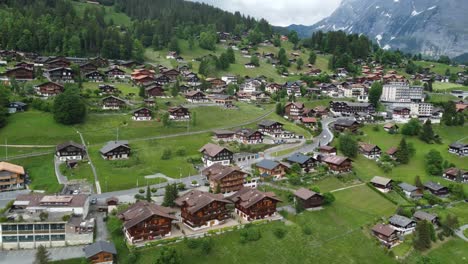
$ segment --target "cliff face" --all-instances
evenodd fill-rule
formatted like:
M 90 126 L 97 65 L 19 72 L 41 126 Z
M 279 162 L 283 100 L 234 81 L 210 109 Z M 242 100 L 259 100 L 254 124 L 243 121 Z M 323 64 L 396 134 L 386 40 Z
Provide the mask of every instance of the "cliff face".
M 362 33 L 374 39 L 383 49 L 399 49 L 407 52 L 418 53 L 431 56 L 446 55 L 453 57 L 468 52 L 468 17 L 466 13 L 468 9 L 468 0 L 344 0 L 333 14 L 312 26 L 308 27 L 293 25 L 289 28 L 296 29 L 303 36 L 308 37 L 312 32 L 320 30 L 325 31 L 331 31 L 342 30 L 348 33 Z

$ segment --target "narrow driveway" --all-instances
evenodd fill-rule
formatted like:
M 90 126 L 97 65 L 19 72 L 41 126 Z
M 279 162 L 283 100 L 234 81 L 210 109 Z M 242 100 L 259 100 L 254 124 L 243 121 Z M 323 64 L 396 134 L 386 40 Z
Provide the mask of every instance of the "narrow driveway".
M 455 230 L 455 234 L 459 237 L 467 242 L 468 242 L 468 236 L 467 238 L 464 234 L 464 230 L 468 229 L 468 224 L 461 226 L 459 229 Z
M 96 193 L 100 194 L 101 192 L 101 188 L 98 177 L 96 169 L 93 163 L 92 162 L 90 155 L 89 154 L 87 155 L 88 159 L 88 162 L 92 170 L 94 176 L 96 189 Z M 85 150 L 88 154 L 88 150 L 86 146 L 87 146 L 86 144 L 83 136 L 82 133 L 77 130 L 76 131 L 80 136 L 82 143 L 82 145 L 85 146 Z

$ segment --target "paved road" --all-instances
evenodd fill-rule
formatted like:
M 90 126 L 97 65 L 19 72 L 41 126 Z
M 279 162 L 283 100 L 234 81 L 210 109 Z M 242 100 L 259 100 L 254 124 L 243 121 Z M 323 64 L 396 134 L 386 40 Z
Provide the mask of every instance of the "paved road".
M 10 264 L 30 264 L 34 262 L 36 250 L 20 250 L 4 251 L 0 251 L 0 263 Z M 84 257 L 83 246 L 68 246 L 70 247 L 48 248 L 48 252 L 50 252 L 50 256 L 51 260 L 56 261 L 66 259 L 75 258 L 79 258 Z
M 465 225 L 460 227 L 459 229 L 455 230 L 455 234 L 459 237 L 467 242 L 468 242 L 468 236 L 467 238 L 464 234 L 464 230 L 468 229 L 468 224 Z
M 88 159 L 88 162 L 92 170 L 94 176 L 96 189 L 96 193 L 100 194 L 101 192 L 101 188 L 98 177 L 96 169 L 93 163 L 92 162 L 90 155 L 87 155 Z M 82 134 L 82 133 L 77 130 L 76 131 L 79 135 L 81 139 L 83 147 L 84 145 L 85 147 L 85 149 L 87 153 L 89 153 L 88 152 L 84 138 Z
M 67 177 L 62 174 L 60 170 L 60 165 L 63 163 L 60 160 L 55 157 L 54 158 L 54 163 L 55 173 L 59 184 L 63 184 L 63 185 L 67 184 L 68 180 Z

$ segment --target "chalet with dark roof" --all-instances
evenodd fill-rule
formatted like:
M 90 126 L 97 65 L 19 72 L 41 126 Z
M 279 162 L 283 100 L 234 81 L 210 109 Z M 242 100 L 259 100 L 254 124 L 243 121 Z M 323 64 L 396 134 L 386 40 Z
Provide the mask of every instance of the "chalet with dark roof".
M 71 62 L 67 59 L 63 57 L 54 57 L 56 58 L 51 58 L 46 62 L 46 66 L 48 69 L 61 68 L 68 68 L 71 66 Z
M 279 179 L 283 178 L 286 174 L 286 171 L 288 168 L 285 164 L 271 160 L 270 160 L 265 159 L 255 164 L 257 169 L 258 168 L 260 176 L 265 177 L 272 177 L 275 179 Z
M 223 165 L 230 165 L 233 159 L 233 152 L 224 147 L 210 143 L 209 143 L 205 145 L 199 150 L 201 152 L 202 156 L 202 160 L 205 166 L 210 166 L 214 164 L 215 163 L 219 163 Z
M 114 263 L 114 259 L 117 255 L 117 251 L 113 243 L 112 242 L 100 241 L 96 241 L 95 243 L 85 246 L 83 249 L 86 259 L 90 262 L 88 263 L 97 264 L 107 264 Z
M 404 235 L 412 233 L 415 229 L 416 225 L 415 221 L 404 216 L 403 216 L 396 214 L 389 218 L 389 224 L 396 230 Z
M 122 99 L 114 96 L 109 96 L 102 99 L 102 109 L 105 110 L 118 110 L 126 106 L 126 102 Z
M 145 88 L 145 95 L 150 98 L 155 97 L 160 97 L 164 96 L 164 91 L 163 87 L 158 84 L 154 84 L 156 85 L 152 85 Z
M 465 183 L 468 182 L 468 171 L 465 171 L 457 168 L 451 167 L 453 168 L 449 168 L 444 171 L 443 176 L 444 178 L 449 180 L 454 181 Z
M 191 92 L 187 92 L 185 95 L 186 100 L 191 103 L 204 103 L 209 102 L 209 100 L 205 94 L 203 92 L 199 91 L 189 91 Z
M 180 74 L 180 72 L 178 70 L 174 69 L 171 69 L 161 72 L 162 75 L 167 76 L 170 80 L 171 82 L 175 81 Z
M 336 155 L 337 153 L 337 149 L 335 147 L 324 145 L 326 146 L 321 146 L 319 147 L 319 151 L 321 154 L 330 155 Z
M 105 75 L 99 71 L 95 70 L 97 71 L 91 71 L 85 74 L 84 76 L 88 81 L 93 82 L 103 82 L 105 78 Z
M 324 197 L 320 194 L 305 188 L 300 188 L 294 192 L 295 199 L 296 203 L 299 203 L 301 207 L 305 209 L 312 208 L 322 206 L 324 202 Z
M 359 142 L 358 144 L 359 150 L 360 153 L 364 156 L 369 159 L 378 159 L 381 155 L 382 152 L 380 148 L 376 145 L 368 143 L 363 142 Z
M 422 197 L 423 195 L 423 191 L 419 188 L 417 187 L 403 182 L 398 185 L 405 194 L 406 197 L 409 198 L 414 199 L 418 199 Z
M 382 192 L 389 192 L 391 189 L 392 191 L 392 184 L 393 180 L 391 179 L 386 178 L 384 177 L 376 176 L 372 178 L 370 182 L 375 188 Z
M 69 83 L 73 83 L 74 81 L 74 74 L 71 68 L 67 68 L 61 67 L 59 68 L 54 68 L 49 70 L 44 73 L 44 76 L 51 81 L 56 82 Z
M 124 79 L 126 78 L 126 74 L 125 71 L 117 67 L 113 67 L 103 72 L 106 74 L 107 78 L 112 79 Z
M 390 248 L 399 244 L 400 242 L 398 234 L 398 231 L 391 226 L 392 225 L 377 224 L 372 228 L 372 232 L 375 237 L 385 246 L 388 248 Z
M 417 211 L 413 214 L 413 218 L 417 221 L 421 221 L 425 220 L 435 225 L 438 224 L 439 220 L 436 214 L 433 214 L 422 211 Z
M 375 109 L 373 105 L 369 103 L 359 103 L 344 101 L 331 101 L 330 104 L 330 108 L 333 112 L 338 113 L 350 114 L 359 113 L 365 113 L 370 114 L 375 113 Z
M 225 206 L 232 203 L 230 200 L 224 198 L 223 194 L 213 194 L 196 190 L 192 190 L 174 200 L 176 205 L 181 208 L 181 212 L 182 222 L 192 230 L 197 230 L 218 225 L 223 223 L 230 217 L 228 208 Z
M 132 116 L 132 120 L 139 121 L 148 121 L 152 120 L 152 111 L 149 109 L 145 107 L 141 108 L 140 108 L 134 111 L 133 112 Z
M 360 125 L 360 123 L 355 120 L 349 119 L 339 119 L 333 123 L 333 129 L 339 132 L 355 132 L 359 129 Z
M 233 141 L 235 140 L 235 134 L 236 132 L 228 130 L 214 130 L 213 133 L 215 139 L 218 140 L 226 142 Z
M 243 188 L 228 198 L 235 204 L 235 212 L 244 219 L 248 221 L 252 221 L 262 219 L 276 215 L 276 209 L 277 203 L 282 201 L 276 197 L 275 193 L 271 192 L 262 192 L 256 189 L 251 188 L 247 187 L 243 187 Z
M 263 134 L 257 130 L 247 129 L 248 128 L 244 128 L 237 130 L 235 133 L 235 137 L 240 143 L 245 144 L 259 144 L 263 142 L 263 138 L 264 138 Z
M 56 96 L 64 91 L 64 87 L 60 84 L 52 82 L 48 82 L 35 86 L 36 92 L 39 96 L 46 97 Z
M 171 120 L 178 121 L 185 121 L 190 120 L 190 113 L 189 109 L 182 106 L 175 106 L 177 107 L 172 107 L 168 109 L 169 117 Z
M 323 159 L 323 161 L 328 167 L 331 172 L 336 173 L 341 173 L 350 172 L 352 168 L 352 162 L 349 158 L 336 155 L 334 156 L 327 156 L 327 157 Z
M 294 153 L 286 159 L 286 161 L 293 165 L 294 164 L 298 164 L 304 172 L 310 172 L 316 164 L 316 159 L 312 158 L 314 157 L 307 156 L 303 154 L 299 153 Z
M 109 160 L 113 160 L 126 159 L 130 157 L 131 151 L 128 141 L 124 140 L 119 140 L 121 141 L 109 141 L 105 146 L 101 148 L 100 153 L 103 159 Z
M 172 222 L 179 220 L 174 215 L 175 212 L 169 208 L 145 201 L 138 201 L 123 212 L 117 216 L 123 221 L 123 231 L 128 242 L 132 244 L 134 243 L 148 241 L 163 238 L 171 235 Z
M 33 69 L 29 68 L 21 67 L 14 67 L 16 68 L 6 70 L 5 74 L 10 80 L 14 78 L 18 81 L 26 81 L 33 80 L 34 78 L 34 73 Z
M 58 159 L 63 162 L 65 161 L 74 160 L 82 160 L 87 155 L 85 146 L 79 144 L 72 141 L 68 141 L 68 142 L 63 143 L 56 146 L 56 152 L 55 154 L 57 158 Z
M 290 102 L 285 105 L 285 117 L 291 120 L 297 120 L 301 117 L 303 116 L 304 108 L 305 108 L 303 103 L 295 102 Z
M 101 84 L 103 85 L 99 85 L 98 88 L 100 92 L 101 95 L 108 95 L 119 94 L 120 92 L 119 88 L 118 90 L 114 85 L 105 84 Z
M 247 175 L 247 173 L 243 172 L 239 167 L 225 166 L 219 163 L 216 163 L 202 170 L 202 174 L 209 180 L 211 190 L 216 193 L 225 193 L 234 192 L 239 190 L 243 187 L 244 179 Z
M 155 76 L 154 80 L 157 84 L 165 86 L 163 85 L 165 85 L 170 83 L 171 81 L 170 77 L 165 75 L 160 74 L 156 76 Z
M 448 195 L 449 193 L 449 192 L 448 188 L 437 183 L 431 182 L 433 181 L 429 181 L 423 184 L 424 188 L 424 189 L 429 191 L 434 195 L 444 197 Z
M 259 124 L 258 122 L 259 131 L 265 134 L 271 135 L 270 134 L 282 133 L 284 124 L 283 123 L 271 120 L 262 120 Z
M 449 153 L 455 154 L 461 156 L 468 156 L 468 144 L 465 144 L 460 142 L 457 142 L 450 144 L 448 149 Z
M 87 62 L 87 63 L 82 64 L 78 67 L 80 67 L 80 72 L 85 74 L 88 73 L 93 72 L 98 70 L 98 67 L 92 63 L 91 62 Z

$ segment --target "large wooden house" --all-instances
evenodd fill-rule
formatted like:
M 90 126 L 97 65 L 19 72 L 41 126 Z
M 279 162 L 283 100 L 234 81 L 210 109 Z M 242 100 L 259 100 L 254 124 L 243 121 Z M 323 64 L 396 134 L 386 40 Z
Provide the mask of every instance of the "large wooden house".
M 126 106 L 126 102 L 124 100 L 114 96 L 109 96 L 102 99 L 102 109 L 105 110 L 118 110 Z
M 248 174 L 244 172 L 238 167 L 226 166 L 216 163 L 202 170 L 202 174 L 209 180 L 211 190 L 216 193 L 227 193 L 237 191 L 243 187 L 244 179 Z
M 110 95 L 119 94 L 120 92 L 120 90 L 113 85 L 105 84 L 101 84 L 103 85 L 99 85 L 98 89 L 99 89 L 101 95 Z
M 112 242 L 100 241 L 95 242 L 95 243 L 88 245 L 83 248 L 83 250 L 87 259 L 89 263 L 96 264 L 110 264 L 114 263 L 114 259 L 117 255 L 117 251 L 113 243 Z
M 360 123 L 354 120 L 348 119 L 339 119 L 333 123 L 333 129 L 339 132 L 355 132 L 359 129 L 360 125 Z
M 178 220 L 173 214 L 174 210 L 145 201 L 139 201 L 132 205 L 126 210 L 117 216 L 123 221 L 123 230 L 127 241 L 132 244 L 135 243 L 163 238 L 171 235 L 172 222 Z
M 324 203 L 324 197 L 320 194 L 305 188 L 300 188 L 294 192 L 295 199 L 296 203 L 300 204 L 301 207 L 305 209 L 317 207 L 322 206 Z
M 315 165 L 317 161 L 317 160 L 310 156 L 305 155 L 300 153 L 294 153 L 294 154 L 290 156 L 285 160 L 291 164 L 298 164 L 304 172 L 308 172 L 312 170 Z
M 36 92 L 39 96 L 48 97 L 55 96 L 63 92 L 64 91 L 64 87 L 61 85 L 57 83 L 51 82 L 48 82 L 35 86 Z
M 392 184 L 393 180 L 388 178 L 377 176 L 376 176 L 372 178 L 370 182 L 374 187 L 382 192 L 389 192 L 391 189 L 392 191 Z
M 450 144 L 448 149 L 449 153 L 455 154 L 463 157 L 466 156 L 468 156 L 468 144 L 467 144 L 460 142 L 455 142 L 451 144 Z
M 448 195 L 449 193 L 449 189 L 446 187 L 434 182 L 430 181 L 427 182 L 423 184 L 424 188 L 424 189 L 429 191 L 434 195 L 443 197 Z
M 6 162 L 0 162 L 0 191 L 9 191 L 13 190 L 22 189 L 26 186 L 24 185 L 26 174 L 24 168 L 21 166 Z
M 343 101 L 331 101 L 330 104 L 330 108 L 333 112 L 337 113 L 348 114 L 361 113 L 365 113 L 370 114 L 375 113 L 375 109 L 373 105 L 369 103 L 359 103 Z
M 290 102 L 285 105 L 285 117 L 286 117 L 291 120 L 297 120 L 301 117 L 303 116 L 304 108 L 305 108 L 303 103 L 295 102 Z
M 49 69 L 60 68 L 67 68 L 71 66 L 71 62 L 67 59 L 63 57 L 54 57 L 56 58 L 51 57 L 46 63 L 46 67 Z
M 199 91 L 189 91 L 191 92 L 187 92 L 185 95 L 186 100 L 191 103 L 204 103 L 209 102 L 209 100 L 205 94 L 203 92 Z
M 51 81 L 56 82 L 74 82 L 74 74 L 71 68 L 58 67 L 60 68 L 55 68 L 48 70 L 44 73 L 44 76 Z
M 178 70 L 174 69 L 171 69 L 163 71 L 162 70 L 161 74 L 169 78 L 171 82 L 172 82 L 176 81 L 177 77 L 181 74 L 180 73 Z
M 377 224 L 372 228 L 372 232 L 375 237 L 385 246 L 388 248 L 390 248 L 398 244 L 399 242 L 398 231 L 393 228 L 392 226 L 388 225 L 381 224 Z
M 363 142 L 359 142 L 358 144 L 359 150 L 360 153 L 364 156 L 369 159 L 377 159 L 381 156 L 382 150 L 381 152 L 381 148 L 376 145 Z
M 456 168 L 452 167 L 445 170 L 442 176 L 446 179 L 453 181 L 456 181 L 464 183 L 468 182 L 468 171 L 466 171 Z
M 130 157 L 131 151 L 128 141 L 121 140 L 119 141 L 109 141 L 102 149 L 101 147 L 100 153 L 103 159 L 110 160 L 126 159 Z
M 337 154 L 337 150 L 336 148 L 332 146 L 324 145 L 325 146 L 321 146 L 319 147 L 319 151 L 321 154 L 328 155 L 335 155 Z
M 235 139 L 235 133 L 234 131 L 226 130 L 215 130 L 214 132 L 213 130 L 214 138 L 215 139 L 221 141 L 227 142 L 236 140 Z
M 141 108 L 140 108 L 134 111 L 133 112 L 132 116 L 132 120 L 139 121 L 150 121 L 152 118 L 152 111 L 149 109 L 145 107 Z
M 14 67 L 16 68 L 6 70 L 5 75 L 6 76 L 11 80 L 13 78 L 16 80 L 20 81 L 24 81 L 33 80 L 34 78 L 34 73 L 33 69 L 24 67 Z
M 84 76 L 88 81 L 93 82 L 103 82 L 105 78 L 105 75 L 102 73 L 96 70 L 97 71 L 92 71 L 87 73 L 86 72 Z
M 235 212 L 244 219 L 248 221 L 251 221 L 273 216 L 276 214 L 276 209 L 277 203 L 282 201 L 272 192 L 262 192 L 256 189 L 248 187 L 244 187 L 228 198 L 235 204 Z
M 224 198 L 223 194 L 214 194 L 197 190 L 192 190 L 174 200 L 176 205 L 181 208 L 181 212 L 182 222 L 187 226 L 193 230 L 197 230 L 222 224 L 225 220 L 229 218 L 229 212 L 226 205 L 232 202 Z
M 162 86 L 158 85 L 152 85 L 145 88 L 145 93 L 146 97 L 152 98 L 153 97 L 159 97 L 164 96 L 164 90 Z
M 352 167 L 352 162 L 349 158 L 336 155 L 334 156 L 330 156 L 326 157 L 323 161 L 328 167 L 331 172 L 338 173 L 342 173 L 351 171 Z
M 121 69 L 117 67 L 114 67 L 109 69 L 104 72 L 106 74 L 107 78 L 112 79 L 125 79 L 126 77 L 126 72 Z
M 224 147 L 210 143 L 209 143 L 205 145 L 199 150 L 201 152 L 202 156 L 202 160 L 205 166 L 210 166 L 214 164 L 215 163 L 219 163 L 223 165 L 230 165 L 233 159 L 233 152 Z
M 265 159 L 255 164 L 259 171 L 261 177 L 272 177 L 275 179 L 280 179 L 284 177 L 288 168 L 287 166 L 282 163 L 270 160 Z
M 83 145 L 76 143 L 72 141 L 68 141 L 68 142 L 63 143 L 56 146 L 56 152 L 55 154 L 57 158 L 58 159 L 63 162 L 74 160 L 72 161 L 81 160 L 86 156 L 86 149 Z
M 259 130 L 259 131 L 265 134 L 271 135 L 273 134 L 282 133 L 284 124 L 276 121 L 270 120 L 263 120 L 258 124 Z
M 415 221 L 404 216 L 403 216 L 396 214 L 389 218 L 389 224 L 400 233 L 404 235 L 407 234 L 412 233 L 415 229 L 416 225 Z
M 85 74 L 91 72 L 97 71 L 98 69 L 98 67 L 94 64 L 90 62 L 86 62 L 86 63 L 80 65 L 80 72 Z
M 235 133 L 235 137 L 240 143 L 245 144 L 259 144 L 263 142 L 263 135 L 260 131 L 249 129 L 244 128 L 237 130 Z
M 168 109 L 169 117 L 171 120 L 178 121 L 185 121 L 190 120 L 190 113 L 189 109 L 182 106 L 178 106 L 176 107 L 172 107 Z

